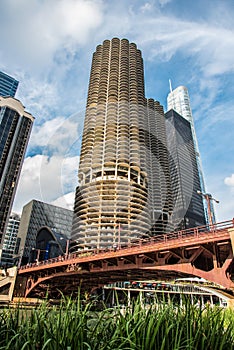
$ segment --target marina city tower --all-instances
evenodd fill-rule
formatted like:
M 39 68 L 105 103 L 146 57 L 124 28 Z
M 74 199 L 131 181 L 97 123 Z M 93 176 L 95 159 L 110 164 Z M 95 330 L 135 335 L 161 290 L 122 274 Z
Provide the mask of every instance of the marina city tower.
M 111 40 L 105 40 L 102 45 L 98 45 L 93 56 L 82 142 L 79 169 L 79 185 L 76 190 L 72 233 L 71 238 L 77 242 L 77 249 L 104 249 L 110 247 L 124 245 L 135 239 L 164 232 L 170 228 L 170 219 L 172 207 L 165 129 L 165 120 L 162 106 L 156 101 L 145 98 L 143 62 L 141 52 L 134 43 L 130 43 L 125 39 L 115 38 Z

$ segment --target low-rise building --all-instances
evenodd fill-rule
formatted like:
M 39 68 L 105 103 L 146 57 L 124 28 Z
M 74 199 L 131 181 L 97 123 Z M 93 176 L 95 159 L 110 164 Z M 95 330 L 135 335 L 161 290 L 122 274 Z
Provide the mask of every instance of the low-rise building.
M 21 257 L 22 264 L 28 263 L 31 258 L 33 249 L 34 251 L 38 243 L 37 240 L 37 236 L 39 231 L 42 227 L 46 227 L 53 232 L 55 232 L 68 239 L 70 238 L 72 222 L 73 215 L 73 211 L 56 206 L 36 200 L 32 200 L 23 207 L 21 219 L 18 236 L 20 240 L 20 246 L 19 250 Z

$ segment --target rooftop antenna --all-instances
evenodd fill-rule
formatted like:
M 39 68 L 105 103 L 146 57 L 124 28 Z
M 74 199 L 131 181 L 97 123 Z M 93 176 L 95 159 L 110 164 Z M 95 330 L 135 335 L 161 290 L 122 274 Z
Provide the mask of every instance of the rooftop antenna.
M 172 88 L 171 79 L 169 79 L 169 82 L 170 92 L 172 92 Z

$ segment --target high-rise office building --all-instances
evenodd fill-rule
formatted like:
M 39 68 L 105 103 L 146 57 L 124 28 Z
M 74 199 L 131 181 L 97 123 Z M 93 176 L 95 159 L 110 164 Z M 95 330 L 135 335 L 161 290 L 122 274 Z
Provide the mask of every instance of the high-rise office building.
M 126 243 L 145 235 L 161 233 L 166 231 L 170 225 L 171 205 L 171 198 L 164 118 L 162 118 L 163 109 L 156 101 L 145 99 L 143 62 L 141 52 L 134 43 L 129 43 L 127 39 L 120 40 L 115 38 L 110 41 L 106 40 L 98 46 L 93 56 L 90 78 L 79 168 L 79 186 L 76 191 L 74 214 L 72 233 L 72 239 L 78 241 L 78 248 L 100 249 Z M 152 183 L 154 170 L 158 180 Z
M 36 247 L 37 243 L 36 240 L 39 230 L 43 228 L 47 228 L 56 234 L 57 233 L 63 235 L 69 239 L 71 234 L 71 230 L 73 215 L 73 211 L 59 207 L 46 203 L 36 200 L 32 200 L 23 207 L 19 229 L 18 238 L 20 241 L 19 253 L 21 256 L 23 264 L 28 262 L 32 254 L 32 250 Z M 60 242 L 62 246 L 65 242 Z
M 190 101 L 188 92 L 187 88 L 183 86 L 180 86 L 175 89 L 170 91 L 170 92 L 167 97 L 167 110 L 173 109 L 179 114 L 191 123 L 192 132 L 194 138 L 194 133 L 195 131 L 191 108 L 190 105 Z
M 194 121 L 191 110 L 189 94 L 187 88 L 183 86 L 180 86 L 175 89 L 170 91 L 167 98 L 167 110 L 173 109 L 183 117 L 190 122 L 193 139 L 194 144 L 199 175 L 201 187 L 201 191 L 204 193 L 206 192 L 205 187 L 204 177 L 202 169 L 202 164 L 198 144 L 194 123 Z M 208 212 L 207 207 L 207 203 L 205 199 L 203 199 L 203 202 L 205 210 L 206 218 L 206 222 L 209 223 Z M 215 216 L 214 207 L 212 207 L 212 219 L 215 223 Z
M 146 148 L 147 170 L 148 184 L 148 199 L 151 222 L 151 234 L 154 235 L 161 234 L 173 229 L 171 222 L 168 222 L 169 217 L 168 213 L 172 213 L 172 202 L 171 183 L 169 167 L 169 155 L 166 137 L 165 117 L 163 108 L 159 103 L 159 102 L 152 99 L 147 99 L 147 117 L 145 123 L 145 130 L 146 130 L 144 139 L 142 140 L 145 144 Z
M 0 96 L 9 96 L 14 97 L 19 83 L 17 80 L 3 72 L 0 71 Z
M 198 167 L 197 166 L 196 155 L 191 128 L 191 124 L 184 118 L 172 109 L 165 114 L 168 143 L 168 148 L 170 155 L 170 162 L 171 180 L 173 199 L 173 216 L 172 218 L 175 229 L 181 229 L 192 228 L 192 227 L 205 225 L 205 216 L 202 198 L 197 192 L 201 190 Z
M 201 181 L 202 191 L 204 188 L 204 183 L 203 174 L 201 168 L 201 161 L 199 151 L 197 138 L 195 129 L 194 122 L 191 109 L 189 96 L 187 88 L 183 86 L 179 86 L 168 94 L 167 101 L 167 111 L 171 110 L 172 109 L 174 110 L 180 115 L 188 121 L 190 122 L 191 126 L 191 128 L 194 144 L 199 171 L 199 176 L 201 177 Z
M 11 213 L 10 217 L 9 218 L 5 235 L 4 239 L 3 244 L 1 259 L 1 265 L 4 266 L 12 266 L 14 263 L 15 257 L 18 253 L 18 239 L 17 239 L 20 221 L 20 216 L 16 213 Z
M 18 182 L 19 177 L 23 162 L 25 153 L 34 119 L 32 115 L 25 111 L 24 107 L 19 100 L 11 97 L 0 97 L 0 251 L 2 247 L 2 240 L 4 235 L 11 210 Z

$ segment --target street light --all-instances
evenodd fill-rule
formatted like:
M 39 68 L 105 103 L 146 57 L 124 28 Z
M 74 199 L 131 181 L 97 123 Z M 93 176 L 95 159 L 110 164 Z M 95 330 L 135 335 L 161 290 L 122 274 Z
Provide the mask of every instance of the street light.
M 212 197 L 211 194 L 207 193 L 204 193 L 198 190 L 197 189 L 197 193 L 202 196 L 204 197 L 207 202 L 208 214 L 209 224 L 212 226 L 214 224 L 212 219 L 211 206 L 211 200 L 216 201 L 214 202 L 219 203 L 219 201 Z

